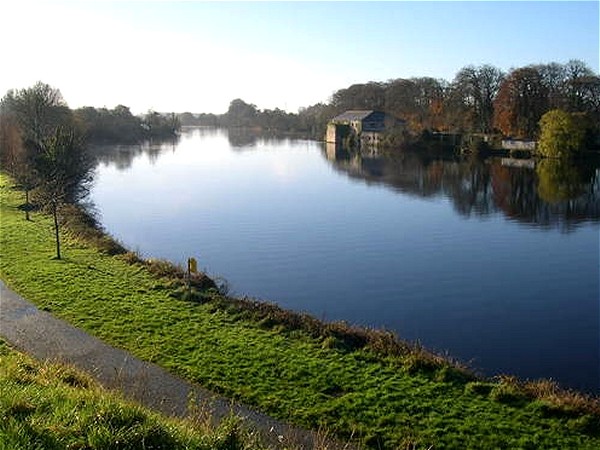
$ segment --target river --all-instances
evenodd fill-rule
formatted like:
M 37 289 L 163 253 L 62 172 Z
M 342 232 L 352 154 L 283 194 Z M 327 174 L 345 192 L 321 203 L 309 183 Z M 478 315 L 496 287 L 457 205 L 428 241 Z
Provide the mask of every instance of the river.
M 580 167 L 553 161 L 537 162 L 497 158 L 480 161 L 404 153 L 389 158 L 367 152 L 352 155 L 314 141 L 267 138 L 245 133 L 213 129 L 189 129 L 173 143 L 96 148 L 99 160 L 91 197 L 108 232 L 145 257 L 159 257 L 183 264 L 188 257 L 196 257 L 200 268 L 227 281 L 233 294 L 263 299 L 328 320 L 345 320 L 351 323 L 394 330 L 400 337 L 457 358 L 487 376 L 505 373 L 527 378 L 553 378 L 565 386 L 596 393 L 600 391 L 600 236 L 600 169 L 592 162 Z

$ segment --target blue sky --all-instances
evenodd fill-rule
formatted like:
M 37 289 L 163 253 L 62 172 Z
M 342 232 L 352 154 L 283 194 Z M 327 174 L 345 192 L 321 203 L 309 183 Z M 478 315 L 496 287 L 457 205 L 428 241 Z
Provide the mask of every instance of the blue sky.
M 360 82 L 427 76 L 451 80 L 459 69 L 467 65 L 491 64 L 505 70 L 530 64 L 582 59 L 598 74 L 599 68 L 599 2 L 446 1 L 347 2 L 52 2 L 9 1 L 0 3 L 0 18 L 12 17 L 0 27 L 5 63 L 0 75 L 0 94 L 11 88 L 27 87 L 40 80 L 59 88 L 72 108 L 85 105 L 113 107 L 120 103 L 131 107 L 134 112 L 144 112 L 150 108 L 161 111 L 224 112 L 232 99 L 239 97 L 262 108 L 280 107 L 291 111 L 328 99 L 335 90 Z

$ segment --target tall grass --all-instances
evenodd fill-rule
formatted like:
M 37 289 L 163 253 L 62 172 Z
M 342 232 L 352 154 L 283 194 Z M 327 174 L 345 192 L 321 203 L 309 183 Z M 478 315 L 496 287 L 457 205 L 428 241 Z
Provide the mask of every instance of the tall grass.
M 0 341 L 0 448 L 13 450 L 94 449 L 156 449 L 172 450 L 247 449 L 268 448 L 260 440 L 257 434 L 243 428 L 238 420 L 232 417 L 215 427 L 208 418 L 199 420 L 202 416 L 196 415 L 194 420 L 188 419 L 184 420 L 165 417 L 127 401 L 116 393 L 104 390 L 87 375 L 67 365 L 52 363 L 37 363 L 30 358 L 11 349 Z

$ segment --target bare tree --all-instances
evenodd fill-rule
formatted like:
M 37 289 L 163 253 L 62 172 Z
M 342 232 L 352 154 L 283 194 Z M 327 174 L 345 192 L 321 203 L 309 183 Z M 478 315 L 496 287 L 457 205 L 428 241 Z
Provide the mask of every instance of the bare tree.
M 40 156 L 36 158 L 35 164 L 39 179 L 39 183 L 36 193 L 41 203 L 49 210 L 53 217 L 56 245 L 56 258 L 61 259 L 60 231 L 61 219 L 61 208 L 67 203 L 74 203 L 89 195 L 89 186 L 92 180 L 93 162 L 89 156 L 80 138 L 76 136 L 75 131 L 71 128 L 58 127 L 53 134 L 38 143 L 30 141 L 30 145 L 37 147 L 36 153 Z
M 3 101 L 5 108 L 13 113 L 21 129 L 23 139 L 40 142 L 45 138 L 53 133 L 57 126 L 64 126 L 72 123 L 72 115 L 70 110 L 63 99 L 59 90 L 41 82 L 37 82 L 35 85 L 29 88 L 9 92 Z
M 59 91 L 44 83 L 38 82 L 34 86 L 25 89 L 8 91 L 0 102 L 0 160 L 4 169 L 10 174 L 25 194 L 25 202 L 24 206 L 26 218 L 29 221 L 30 200 L 30 193 L 39 183 L 36 161 L 42 142 L 50 136 L 60 126 L 70 126 L 72 122 L 72 114 Z
M 467 128 L 471 131 L 487 133 L 491 132 L 493 128 L 494 101 L 498 92 L 504 76 L 502 71 L 490 65 L 484 65 L 479 67 L 469 66 L 465 67 L 458 72 L 451 86 L 451 94 L 455 102 L 455 107 L 459 109 L 458 113 L 465 119 Z

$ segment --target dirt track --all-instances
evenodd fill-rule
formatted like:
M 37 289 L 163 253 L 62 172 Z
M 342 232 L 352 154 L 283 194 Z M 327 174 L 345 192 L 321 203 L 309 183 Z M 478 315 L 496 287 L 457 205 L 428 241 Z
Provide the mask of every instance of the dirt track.
M 122 391 L 127 397 L 168 415 L 185 416 L 189 414 L 189 405 L 193 402 L 198 411 L 209 411 L 216 422 L 233 413 L 250 426 L 262 432 L 272 444 L 288 445 L 292 442 L 301 448 L 336 448 L 342 446 L 331 442 L 326 443 L 312 433 L 287 425 L 263 414 L 253 411 L 246 406 L 234 403 L 207 390 L 172 375 L 156 365 L 142 361 L 122 350 L 110 346 L 46 312 L 40 310 L 11 290 L 0 280 L 0 336 L 17 349 L 26 353 L 39 360 L 61 361 L 71 364 L 90 374 L 105 387 Z

